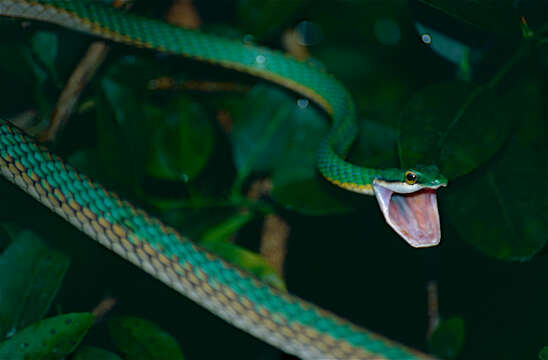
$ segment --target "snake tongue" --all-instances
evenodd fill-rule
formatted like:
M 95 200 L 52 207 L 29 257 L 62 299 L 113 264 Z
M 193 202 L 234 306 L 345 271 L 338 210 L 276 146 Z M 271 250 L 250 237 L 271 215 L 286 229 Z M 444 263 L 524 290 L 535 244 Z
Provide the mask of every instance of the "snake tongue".
M 427 247 L 439 244 L 441 236 L 440 224 L 437 203 L 436 190 L 425 188 L 415 192 L 409 193 L 397 193 L 379 184 L 373 184 L 376 197 L 379 205 L 387 223 L 403 238 L 413 247 Z

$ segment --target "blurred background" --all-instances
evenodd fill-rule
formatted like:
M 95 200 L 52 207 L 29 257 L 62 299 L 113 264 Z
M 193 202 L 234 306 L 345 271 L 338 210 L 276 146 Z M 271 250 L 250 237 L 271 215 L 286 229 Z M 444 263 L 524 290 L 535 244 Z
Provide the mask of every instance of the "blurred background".
M 328 116 L 308 99 L 247 75 L 191 60 L 116 44 L 97 44 L 97 39 L 43 23 L 0 18 L 0 74 L 0 115 L 35 135 L 77 168 L 222 256 L 273 284 L 382 335 L 445 359 L 535 359 L 548 343 L 548 260 L 543 249 L 548 236 L 546 113 L 548 54 L 548 4 L 544 1 L 444 1 L 181 0 L 114 2 L 129 11 L 242 42 L 277 49 L 328 71 L 343 83 L 356 102 L 360 132 L 348 158 L 357 165 L 384 168 L 436 164 L 449 179 L 449 186 L 437 191 L 443 233 L 440 247 L 413 250 L 385 224 L 374 198 L 348 193 L 329 185 L 315 170 L 315 149 L 330 127 Z M 127 354 L 115 327 L 120 316 L 134 316 L 152 321 L 174 338 L 186 358 L 292 359 L 229 325 L 98 245 L 8 183 L 0 179 L 0 237 L 4 249 L 20 237 L 31 236 L 71 258 L 68 270 L 61 270 L 49 314 L 90 311 L 108 297 L 117 303 L 89 331 L 83 344 Z M 78 78 L 83 86 L 70 89 L 70 78 L 86 72 L 91 76 Z

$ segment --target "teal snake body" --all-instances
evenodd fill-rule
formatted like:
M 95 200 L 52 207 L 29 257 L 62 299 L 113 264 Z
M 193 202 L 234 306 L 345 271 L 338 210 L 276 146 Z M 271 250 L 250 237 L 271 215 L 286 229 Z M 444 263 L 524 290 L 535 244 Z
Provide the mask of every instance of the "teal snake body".
M 97 184 L 37 143 L 23 132 L 0 119 L 0 170 L 4 176 L 95 240 L 235 326 L 285 351 L 307 359 L 425 359 L 429 357 L 356 326 L 332 314 L 293 296 L 265 285 L 246 273 L 203 249 L 178 233 Z M 395 193 L 412 194 L 426 191 L 430 200 L 433 191 L 447 182 L 432 166 L 405 170 L 396 169 L 378 170 L 359 167 L 344 160 L 357 132 L 354 104 L 347 90 L 330 75 L 308 64 L 275 51 L 176 27 L 165 23 L 116 10 L 103 2 L 48 0 L 33 1 L 15 0 L 0 0 L 0 15 L 44 21 L 117 42 L 183 56 L 253 75 L 279 84 L 313 100 L 332 117 L 332 129 L 318 149 L 318 169 L 327 180 L 348 190 L 376 195 L 381 205 L 380 193 L 388 193 L 385 216 L 399 217 L 391 212 L 390 196 L 396 197 Z M 416 210 L 416 204 L 405 197 L 393 201 L 406 211 Z M 428 235 L 429 246 L 435 243 L 437 234 Z M 410 230 L 406 224 L 399 229 L 403 232 Z M 419 240 L 413 246 L 426 246 Z M 430 223 L 425 231 L 433 230 Z

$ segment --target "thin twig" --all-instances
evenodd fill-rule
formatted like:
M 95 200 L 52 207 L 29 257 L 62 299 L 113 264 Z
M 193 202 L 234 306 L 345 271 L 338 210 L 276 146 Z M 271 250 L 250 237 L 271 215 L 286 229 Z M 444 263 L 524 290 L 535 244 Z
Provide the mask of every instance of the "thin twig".
M 94 75 L 108 54 L 109 48 L 104 41 L 96 41 L 89 46 L 86 53 L 77 66 L 69 78 L 66 85 L 61 93 L 51 117 L 48 128 L 42 132 L 39 136 L 40 141 L 54 141 L 58 135 L 66 125 L 83 90 Z M 116 8 L 121 8 L 125 6 L 128 8 L 132 5 L 125 0 L 117 0 L 113 2 L 112 6 Z
M 427 340 L 431 336 L 433 332 L 437 327 L 440 321 L 439 306 L 438 291 L 437 284 L 434 280 L 427 283 L 427 303 L 428 323 L 428 327 L 426 335 Z
M 54 141 L 60 132 L 65 126 L 69 117 L 73 112 L 76 104 L 83 90 L 104 60 L 108 52 L 109 48 L 103 41 L 92 42 L 86 53 L 77 66 L 69 78 L 58 100 L 55 108 L 52 114 L 48 128 L 40 134 L 39 139 L 42 141 Z
M 97 322 L 103 318 L 106 313 L 107 313 L 116 305 L 117 301 L 114 297 L 108 297 L 104 299 L 92 310 L 92 312 L 95 317 L 95 321 Z

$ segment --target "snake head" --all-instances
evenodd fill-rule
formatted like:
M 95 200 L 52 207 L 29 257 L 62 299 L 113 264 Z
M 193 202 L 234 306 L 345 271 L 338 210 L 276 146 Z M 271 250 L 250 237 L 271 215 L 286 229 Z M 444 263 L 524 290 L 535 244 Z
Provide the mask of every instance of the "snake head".
M 441 238 L 440 222 L 437 204 L 436 190 L 447 185 L 447 179 L 441 174 L 436 166 L 418 166 L 413 169 L 402 170 L 396 169 L 384 170 L 373 180 L 373 188 L 380 208 L 388 224 L 405 240 L 413 247 L 428 247 L 438 245 Z

